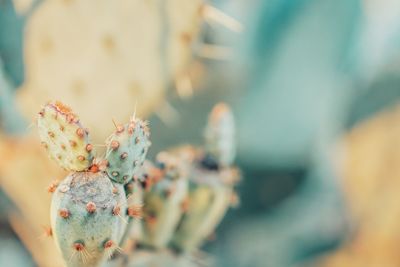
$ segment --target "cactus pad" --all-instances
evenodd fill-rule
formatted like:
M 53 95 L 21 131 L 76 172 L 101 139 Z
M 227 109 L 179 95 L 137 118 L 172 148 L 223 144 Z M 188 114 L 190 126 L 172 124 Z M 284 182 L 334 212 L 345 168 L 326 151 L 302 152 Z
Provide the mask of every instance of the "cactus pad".
M 61 252 L 68 267 L 72 266 L 76 267 L 81 266 L 97 266 L 117 249 L 121 238 L 126 226 L 126 222 L 122 215 L 126 213 L 127 208 L 125 194 L 122 184 L 114 184 L 108 179 L 107 175 L 101 172 L 94 173 L 90 172 L 78 172 L 70 175 L 62 181 L 53 195 L 51 209 L 51 223 L 56 243 Z
M 143 234 L 141 244 L 155 248 L 162 248 L 167 246 L 172 237 L 176 227 L 181 217 L 187 196 L 187 174 L 184 168 L 180 164 L 183 162 L 171 154 L 166 152 L 161 152 L 157 157 L 157 161 L 156 166 L 149 170 L 149 177 L 154 185 L 145 193 L 144 202 L 145 204 L 144 209 Z
M 124 184 L 128 183 L 143 164 L 150 144 L 149 137 L 149 130 L 146 122 L 136 118 L 132 118 L 130 122 L 124 126 L 118 126 L 116 131 L 108 138 L 107 145 L 106 158 L 109 164 L 106 171 L 110 178 L 115 182 Z
M 79 171 L 86 170 L 91 164 L 92 158 L 92 146 L 89 142 L 87 130 L 82 127 L 77 116 L 73 113 L 71 109 L 60 102 L 56 101 L 56 102 L 46 104 L 38 114 L 37 121 L 39 135 L 43 145 L 47 150 L 50 157 L 54 159 L 59 165 L 65 169 L 72 171 Z

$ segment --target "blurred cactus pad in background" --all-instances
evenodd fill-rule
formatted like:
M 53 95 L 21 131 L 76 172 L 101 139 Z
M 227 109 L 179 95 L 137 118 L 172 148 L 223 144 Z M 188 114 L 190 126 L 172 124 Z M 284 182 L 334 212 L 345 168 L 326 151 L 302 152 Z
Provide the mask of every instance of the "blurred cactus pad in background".
M 397 233 L 399 201 L 397 192 L 400 61 L 400 3 L 394 0 L 120 0 L 0 0 L 0 266 L 39 266 L 43 267 L 82 266 L 120 267 L 129 266 L 181 266 L 282 267 L 315 266 L 384 267 L 399 266 Z

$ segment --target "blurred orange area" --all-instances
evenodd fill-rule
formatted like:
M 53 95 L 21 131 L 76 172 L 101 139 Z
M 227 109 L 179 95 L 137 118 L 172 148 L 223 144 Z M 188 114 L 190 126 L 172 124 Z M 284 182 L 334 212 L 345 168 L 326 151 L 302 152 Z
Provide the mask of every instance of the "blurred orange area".
M 51 194 L 47 191 L 49 184 L 54 180 L 63 178 L 65 172 L 49 159 L 38 141 L 32 137 L 19 138 L 15 138 L 0 136 L 0 185 L 14 203 L 18 209 L 10 214 L 10 223 L 14 230 L 31 253 L 35 261 L 39 266 L 50 267 L 64 266 L 51 238 L 47 238 L 46 230 L 50 224 L 50 219 L 49 215 Z
M 347 158 L 345 162 L 345 175 L 343 181 L 343 185 L 349 206 L 352 213 L 354 226 L 353 231 L 348 240 L 336 251 L 322 260 L 318 266 L 331 267 L 361 266 L 366 267 L 390 267 L 400 266 L 400 234 L 398 230 L 400 219 L 400 124 L 400 106 L 381 113 L 371 119 L 360 124 L 347 135 L 344 140 L 347 151 Z

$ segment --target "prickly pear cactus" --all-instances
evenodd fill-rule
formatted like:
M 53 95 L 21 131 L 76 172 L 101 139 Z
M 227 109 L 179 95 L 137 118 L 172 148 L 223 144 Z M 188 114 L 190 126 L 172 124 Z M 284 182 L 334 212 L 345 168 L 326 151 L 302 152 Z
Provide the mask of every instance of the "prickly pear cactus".
M 56 102 L 46 104 L 40 112 L 39 112 L 37 120 L 38 131 L 43 145 L 47 150 L 50 157 L 57 161 L 60 166 L 69 171 L 81 171 L 89 168 L 93 159 L 92 152 L 93 147 L 89 142 L 87 129 L 83 128 L 79 121 L 79 118 L 74 114 L 70 108 L 60 102 L 56 101 Z
M 133 112 L 135 99 L 141 100 L 137 108 L 138 116 L 146 115 L 158 107 L 168 86 L 179 76 L 187 71 L 188 64 L 192 57 L 192 44 L 198 35 L 203 17 L 200 11 L 204 1 L 200 0 L 188 1 L 184 0 L 162 1 L 157 0 L 135 1 L 116 0 L 112 1 L 97 0 L 77 1 L 43 1 L 35 10 L 27 22 L 24 47 L 26 66 L 26 81 L 18 97 L 20 107 L 29 118 L 36 112 L 37 106 L 50 98 L 61 98 L 71 104 L 86 122 L 89 128 L 93 130 L 93 139 L 97 142 L 104 140 L 111 130 L 111 126 L 104 123 L 103 119 L 111 116 L 119 121 L 126 121 Z M 96 116 L 91 115 L 96 109 Z
M 122 215 L 126 213 L 127 207 L 125 193 L 122 185 L 112 183 L 105 173 L 99 172 L 95 173 L 89 172 L 76 172 L 68 176 L 57 188 L 53 196 L 51 208 L 51 223 L 56 243 L 62 254 L 68 266 L 97 266 L 111 256 L 118 246 L 126 227 L 126 220 Z
M 205 151 L 198 150 L 184 151 L 189 149 L 183 148 L 175 153 L 180 153 L 193 154 L 190 164 L 188 209 L 184 214 L 172 242 L 172 246 L 179 251 L 192 251 L 201 245 L 205 238 L 212 234 L 216 227 L 222 219 L 231 204 L 234 193 L 233 187 L 237 182 L 239 178 L 239 174 L 237 169 L 230 166 L 233 161 L 235 153 L 234 140 L 234 123 L 233 116 L 229 108 L 226 104 L 220 103 L 214 107 L 209 117 L 208 124 L 206 128 L 205 135 L 206 142 Z
M 150 145 L 149 136 L 150 134 L 147 122 L 141 120 L 136 118 L 132 118 L 129 123 L 123 126 L 118 126 L 115 132 L 108 138 L 107 145 L 106 157 L 108 164 L 106 171 L 110 178 L 115 182 L 124 184 L 128 183 L 143 164 Z
M 50 156 L 63 167 L 73 172 L 58 185 L 54 184 L 49 187 L 49 192 L 54 192 L 52 199 L 51 212 L 51 228 L 57 245 L 68 267 L 91 266 L 99 266 L 112 256 L 114 252 L 120 250 L 119 246 L 127 232 L 128 218 L 138 215 L 134 205 L 133 196 L 141 198 L 136 189 L 128 186 L 124 189 L 124 185 L 129 179 L 118 180 L 114 172 L 129 174 L 131 180 L 135 173 L 139 174 L 138 167 L 142 165 L 149 145 L 149 130 L 147 124 L 138 119 L 133 119 L 125 126 L 117 127 L 117 132 L 111 136 L 107 159 L 92 159 L 92 146 L 88 141 L 87 130 L 83 128 L 78 119 L 71 109 L 59 102 L 53 102 L 48 104 L 39 112 L 37 122 L 40 137 Z M 124 160 L 129 160 L 130 164 L 126 165 Z M 137 178 L 131 182 L 140 183 Z M 128 199 L 130 204 L 128 208 Z
M 206 148 L 186 146 L 159 153 L 154 164 L 144 159 L 150 144 L 148 124 L 134 117 L 125 125 L 119 126 L 106 142 L 107 149 L 104 159 L 92 157 L 93 148 L 88 141 L 87 133 L 71 109 L 59 102 L 51 102 L 40 111 L 37 120 L 40 136 L 50 156 L 66 169 L 73 172 L 60 183 L 49 186 L 49 192 L 53 192 L 51 211 L 51 231 L 65 262 L 68 267 L 99 266 L 162 266 L 166 265 L 181 266 L 190 266 L 188 258 L 214 230 L 223 217 L 231 203 L 234 186 L 238 180 L 238 170 L 232 166 L 234 150 L 233 118 L 228 107 L 222 104 L 218 105 L 211 114 L 206 131 Z M 125 256 L 118 256 L 121 247 L 132 254 Z M 85 160 L 85 164 L 78 165 Z
M 149 172 L 149 178 L 152 184 L 151 188 L 145 193 L 144 200 L 145 205 L 144 208 L 143 233 L 139 244 L 159 249 L 167 246 L 173 235 L 182 213 L 185 208 L 185 204 L 187 199 L 187 173 L 181 165 L 182 163 L 178 158 L 166 152 L 163 152 L 157 155 L 157 161 L 154 167 L 150 168 Z

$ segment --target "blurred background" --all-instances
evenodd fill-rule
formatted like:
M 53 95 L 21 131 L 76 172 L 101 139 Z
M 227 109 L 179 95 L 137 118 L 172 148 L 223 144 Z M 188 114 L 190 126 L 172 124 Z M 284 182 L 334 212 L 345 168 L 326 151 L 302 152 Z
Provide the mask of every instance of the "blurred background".
M 59 99 L 72 107 L 91 131 L 93 139 L 100 145 L 113 127 L 111 117 L 118 122 L 126 121 L 133 111 L 150 120 L 152 135 L 151 157 L 161 150 L 184 143 L 200 144 L 208 112 L 214 104 L 223 100 L 232 106 L 236 118 L 238 150 L 236 163 L 243 171 L 243 180 L 238 189 L 241 201 L 239 207 L 229 212 L 203 249 L 214 257 L 216 266 L 249 267 L 323 266 L 400 267 L 400 236 L 398 230 L 400 219 L 400 71 L 400 2 L 395 0 L 166 0 L 0 0 L 0 266 L 56 266 L 53 242 L 42 235 L 43 229 L 48 224 L 49 196 L 45 189 L 51 180 L 65 174 L 44 154 L 30 126 L 36 113 L 47 100 Z

